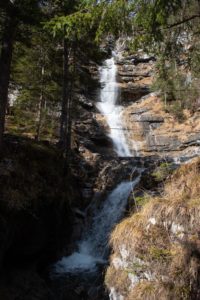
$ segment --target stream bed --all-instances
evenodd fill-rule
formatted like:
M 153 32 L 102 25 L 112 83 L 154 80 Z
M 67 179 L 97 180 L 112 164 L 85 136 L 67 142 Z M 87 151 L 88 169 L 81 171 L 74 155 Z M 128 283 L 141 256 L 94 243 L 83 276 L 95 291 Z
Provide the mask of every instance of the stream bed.
M 94 207 L 91 222 L 83 230 L 81 239 L 77 241 L 76 248 L 72 254 L 63 258 L 54 265 L 51 273 L 58 296 L 57 300 L 74 300 L 78 299 L 93 300 L 97 300 L 110 299 L 104 288 L 104 276 L 105 270 L 108 264 L 108 260 L 110 251 L 109 246 L 109 237 L 115 225 L 120 222 L 125 213 L 129 196 L 139 182 L 141 175 L 141 170 L 134 168 L 138 171 L 136 177 L 131 181 L 124 180 L 114 188 L 98 208 Z M 121 118 L 122 108 L 118 105 L 119 93 L 118 86 L 116 81 L 117 67 L 115 64 L 114 51 L 113 56 L 105 61 L 103 65 L 99 69 L 101 87 L 100 100 L 97 104 L 97 107 L 106 120 L 110 130 L 109 135 L 113 142 L 113 147 L 116 153 L 120 157 L 131 157 L 131 153 L 129 149 L 127 138 L 124 132 L 123 123 Z

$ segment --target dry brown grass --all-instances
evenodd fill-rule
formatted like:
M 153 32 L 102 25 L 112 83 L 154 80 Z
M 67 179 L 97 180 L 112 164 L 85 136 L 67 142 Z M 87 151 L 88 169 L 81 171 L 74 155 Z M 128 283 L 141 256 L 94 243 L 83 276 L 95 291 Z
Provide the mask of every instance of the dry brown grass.
M 125 270 L 117 270 L 113 267 L 112 266 L 107 269 L 105 280 L 106 285 L 111 287 L 115 287 L 116 292 L 120 291 L 120 294 L 124 296 L 128 294 L 128 288 L 130 284 L 131 283 L 129 278 L 128 277 L 128 272 Z
M 150 281 L 152 282 L 141 282 L 135 286 L 135 287 L 130 293 L 127 299 L 126 300 L 190 300 L 187 289 L 181 288 L 176 288 L 173 282 L 170 282 L 166 284 L 162 282 Z
M 136 117 L 134 121 L 133 112 L 138 112 L 138 109 L 147 109 L 147 112 L 142 114 L 143 116 L 147 115 L 163 117 L 164 121 L 158 128 L 153 129 L 153 134 L 156 138 L 162 136 L 167 138 L 172 137 L 183 142 L 187 140 L 188 136 L 192 136 L 192 134 L 198 133 L 200 129 L 200 112 L 192 113 L 192 114 L 187 111 L 184 111 L 184 115 L 186 116 L 186 120 L 184 122 L 180 123 L 173 114 L 165 111 L 164 104 L 160 97 L 156 96 L 151 96 L 146 99 L 138 103 L 134 103 L 128 106 L 124 110 L 123 115 L 123 119 L 124 123 L 129 130 L 128 131 L 129 138 L 135 141 L 138 141 L 140 150 L 145 154 L 148 147 L 145 137 L 147 132 L 146 131 L 146 127 L 142 126 L 142 122 L 138 122 Z
M 133 273 L 137 275 L 141 282 L 133 287 L 126 288 L 125 299 L 129 300 L 134 299 L 150 300 L 159 299 L 163 300 L 176 299 L 190 299 L 191 295 L 195 295 L 200 287 L 198 287 L 198 275 L 200 268 L 200 241 L 199 237 L 200 221 L 200 159 L 196 159 L 192 163 L 181 166 L 171 177 L 166 184 L 163 193 L 160 197 L 156 197 L 152 198 L 145 204 L 140 212 L 126 219 L 116 227 L 111 236 L 111 242 L 115 255 L 123 260 L 122 245 L 128 253 L 126 260 L 129 266 L 127 272 Z M 125 292 L 123 285 L 129 282 L 118 279 L 117 288 L 119 292 L 123 289 L 123 296 Z M 136 257 L 142 261 L 143 267 L 138 269 L 134 262 Z M 117 271 L 112 266 L 109 270 L 109 277 L 112 278 L 112 273 Z M 150 278 L 144 274 L 150 273 Z M 121 273 L 117 272 L 117 278 Z M 106 285 L 111 286 L 109 282 Z M 113 282 L 112 286 L 115 286 Z

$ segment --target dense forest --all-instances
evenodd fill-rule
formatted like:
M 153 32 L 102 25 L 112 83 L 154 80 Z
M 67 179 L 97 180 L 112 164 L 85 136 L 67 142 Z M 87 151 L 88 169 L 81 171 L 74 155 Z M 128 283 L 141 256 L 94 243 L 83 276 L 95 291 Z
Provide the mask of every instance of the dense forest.
M 200 299 L 200 244 L 199 237 L 200 185 L 199 181 L 200 129 L 200 2 L 196 0 L 151 0 L 0 0 L 0 270 L 0 300 L 78 300 L 82 299 L 141 300 L 163 299 L 167 300 Z
M 103 42 L 121 37 L 128 40 L 128 52 L 133 53 L 138 49 L 142 49 L 157 56 L 157 79 L 155 83 L 155 89 L 160 90 L 166 102 L 175 101 L 172 106 L 179 115 L 184 107 L 195 110 L 196 100 L 198 98 L 199 56 L 198 27 L 199 23 L 199 1 L 174 1 L 170 3 L 166 1 L 157 1 L 148 4 L 144 1 L 120 1 L 101 1 L 97 3 L 93 1 L 32 1 L 28 2 L 18 1 L 3 1 L 1 5 L 1 86 L 1 137 L 4 131 L 5 115 L 13 107 L 13 125 L 10 129 L 17 133 L 24 132 L 34 136 L 37 141 L 41 138 L 52 139 L 56 138 L 66 145 L 70 138 L 70 128 L 71 110 L 76 111 L 76 102 L 69 99 L 74 97 L 75 90 L 80 87 L 81 75 L 80 66 L 83 60 L 95 59 L 97 62 L 103 55 L 99 49 Z M 60 132 L 56 132 L 56 128 L 60 128 Z M 61 118 L 58 116 L 61 110 Z

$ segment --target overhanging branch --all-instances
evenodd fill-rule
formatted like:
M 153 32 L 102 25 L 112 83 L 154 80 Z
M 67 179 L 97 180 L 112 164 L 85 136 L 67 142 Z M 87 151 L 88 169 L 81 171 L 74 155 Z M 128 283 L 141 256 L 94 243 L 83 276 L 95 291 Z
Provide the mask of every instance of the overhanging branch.
M 166 27 L 165 28 L 165 29 L 169 29 L 180 25 L 188 22 L 196 18 L 200 18 L 200 14 L 197 14 L 193 15 L 184 19 L 181 21 L 179 21 L 175 23 L 171 24 Z

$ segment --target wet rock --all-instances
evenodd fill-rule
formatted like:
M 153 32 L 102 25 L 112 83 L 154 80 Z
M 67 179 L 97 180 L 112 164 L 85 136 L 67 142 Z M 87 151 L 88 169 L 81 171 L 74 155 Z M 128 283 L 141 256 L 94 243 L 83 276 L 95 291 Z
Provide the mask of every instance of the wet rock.
M 93 103 L 87 99 L 88 98 L 83 95 L 79 95 L 78 100 L 80 104 L 81 104 L 83 108 L 90 110 L 94 107 Z
M 110 138 L 108 137 L 107 132 L 102 123 L 98 122 L 94 113 L 86 112 L 83 114 L 81 114 L 81 120 L 74 123 L 74 131 L 76 134 L 76 138 L 78 142 L 79 146 L 79 151 L 81 151 L 85 156 L 84 152 L 88 152 L 84 150 L 86 149 L 85 148 L 92 152 L 93 153 L 98 153 L 103 154 L 108 153 L 109 150 L 112 155 L 113 153 L 113 144 Z
M 111 139 L 107 136 L 106 137 L 105 133 L 100 132 L 98 133 L 97 133 L 91 136 L 91 139 L 95 144 L 97 146 L 111 148 L 113 147 L 113 143 Z
M 93 191 L 92 188 L 88 188 L 86 187 L 82 189 L 82 197 L 85 199 L 91 199 L 92 195 L 93 195 Z

